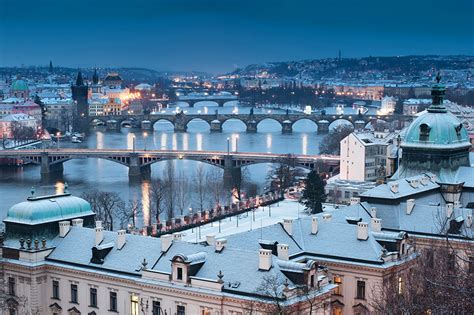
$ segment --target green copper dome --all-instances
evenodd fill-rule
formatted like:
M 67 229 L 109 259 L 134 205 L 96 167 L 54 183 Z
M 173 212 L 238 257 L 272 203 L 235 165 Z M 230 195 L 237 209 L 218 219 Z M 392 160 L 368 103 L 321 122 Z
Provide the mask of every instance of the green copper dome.
M 93 215 L 90 204 L 86 200 L 67 194 L 36 197 L 30 197 L 25 201 L 12 206 L 7 212 L 7 216 L 4 222 L 16 223 L 32 225 L 54 222 Z
M 26 91 L 28 90 L 28 86 L 26 82 L 25 81 L 21 79 L 17 79 L 12 83 L 11 90 L 16 91 Z

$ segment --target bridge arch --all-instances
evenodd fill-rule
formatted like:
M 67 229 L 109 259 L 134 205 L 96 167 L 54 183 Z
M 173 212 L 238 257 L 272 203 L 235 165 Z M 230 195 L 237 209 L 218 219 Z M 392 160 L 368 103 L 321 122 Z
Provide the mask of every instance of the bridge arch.
M 106 126 L 106 121 L 105 121 L 102 119 L 94 118 L 96 119 L 92 119 L 89 124 L 92 127 L 99 127 Z
M 237 118 L 228 118 L 224 120 L 221 121 L 221 126 L 223 130 L 230 128 L 232 132 L 245 132 L 247 127 L 247 125 L 244 120 L 241 119 L 236 117 Z
M 140 157 L 140 162 L 141 166 L 153 165 L 153 164 L 166 161 L 173 160 L 186 160 L 199 162 L 203 163 L 224 169 L 224 159 L 214 158 L 211 157 L 207 159 L 197 158 L 189 156 L 183 154 L 183 156 L 182 157 L 178 156 L 172 157 L 157 158 L 151 157 L 150 158 L 144 157 Z
M 201 100 L 194 102 L 194 104 L 195 109 L 197 107 L 203 108 L 201 107 L 218 107 L 219 105 L 220 104 L 216 101 L 212 100 Z
M 292 123 L 292 130 L 298 132 L 304 132 L 313 131 L 318 131 L 318 127 L 317 122 L 313 119 L 303 117 L 298 119 Z
M 196 117 L 196 118 L 191 119 L 186 123 L 187 131 L 204 131 L 201 129 L 205 128 L 204 132 L 205 131 L 209 131 L 210 129 L 210 124 L 207 120 L 200 118 Z
M 160 118 L 160 119 L 152 121 L 152 129 L 158 131 L 174 131 L 174 121 L 173 121 L 170 119 L 164 118 Z
M 257 131 L 268 132 L 275 132 L 282 131 L 283 126 L 281 122 L 275 118 L 267 117 L 257 122 Z
M 336 128 L 340 126 L 347 126 L 345 125 L 352 127 L 354 130 L 354 126 L 353 124 L 350 120 L 343 118 L 340 118 L 336 119 L 329 124 L 329 129 L 330 131 L 335 129 Z

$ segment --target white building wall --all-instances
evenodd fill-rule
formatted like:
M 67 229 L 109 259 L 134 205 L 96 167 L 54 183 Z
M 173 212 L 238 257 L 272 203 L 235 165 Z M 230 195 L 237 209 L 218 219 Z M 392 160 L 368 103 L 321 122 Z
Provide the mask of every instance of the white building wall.
M 340 178 L 344 180 L 350 180 L 365 181 L 365 147 L 352 133 L 342 140 L 340 144 Z

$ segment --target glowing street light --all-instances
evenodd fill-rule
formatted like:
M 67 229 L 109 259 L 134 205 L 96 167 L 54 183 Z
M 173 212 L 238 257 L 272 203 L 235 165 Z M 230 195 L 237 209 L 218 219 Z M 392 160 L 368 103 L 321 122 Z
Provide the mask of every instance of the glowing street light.
M 144 149 L 146 152 L 147 148 L 146 146 L 147 144 L 147 139 L 148 133 L 146 132 L 143 133 L 144 139 Z
M 56 133 L 57 141 L 57 149 L 61 148 L 60 147 L 60 139 L 61 133 L 59 131 Z

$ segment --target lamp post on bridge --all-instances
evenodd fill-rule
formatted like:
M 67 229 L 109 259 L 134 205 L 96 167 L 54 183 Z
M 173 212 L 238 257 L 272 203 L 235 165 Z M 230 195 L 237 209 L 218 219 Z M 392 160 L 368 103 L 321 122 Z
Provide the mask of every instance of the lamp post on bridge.
M 227 155 L 230 155 L 230 139 L 231 138 L 227 137 Z
M 144 151 L 148 150 L 147 149 L 147 139 L 148 133 L 146 132 L 143 133 L 144 139 Z
M 135 137 L 133 134 L 132 139 L 132 152 L 135 153 Z

